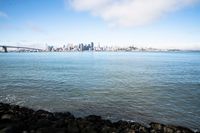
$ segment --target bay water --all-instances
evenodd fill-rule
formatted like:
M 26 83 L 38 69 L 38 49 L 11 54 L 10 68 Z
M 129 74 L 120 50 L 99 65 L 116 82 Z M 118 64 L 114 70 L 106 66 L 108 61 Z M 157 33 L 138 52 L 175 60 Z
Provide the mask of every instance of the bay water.
M 200 52 L 58 52 L 44 52 L 40 53 L 0 53 L 0 102 L 22 105 L 36 109 L 45 109 L 51 111 L 69 111 L 78 117 L 93 114 L 100 115 L 104 118 L 114 121 L 121 120 L 126 120 L 135 121 L 143 124 L 147 124 L 152 121 L 167 124 L 171 124 L 185 126 L 194 129 L 200 129 Z

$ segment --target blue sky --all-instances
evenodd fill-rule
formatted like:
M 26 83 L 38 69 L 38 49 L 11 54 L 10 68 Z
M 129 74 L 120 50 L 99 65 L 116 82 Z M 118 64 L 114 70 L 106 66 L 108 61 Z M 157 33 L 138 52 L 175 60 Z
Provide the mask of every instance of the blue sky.
M 4 45 L 8 45 L 27 46 L 43 48 L 46 44 L 60 46 L 70 43 L 77 44 L 82 42 L 85 43 L 89 43 L 92 41 L 98 44 L 112 46 L 123 46 L 134 45 L 138 47 L 171 48 L 190 49 L 200 49 L 200 3 L 196 0 L 182 0 L 183 3 L 180 3 L 180 0 L 152 0 L 153 5 L 145 0 L 120 0 L 116 1 L 112 0 L 46 0 L 0 0 L 0 43 Z

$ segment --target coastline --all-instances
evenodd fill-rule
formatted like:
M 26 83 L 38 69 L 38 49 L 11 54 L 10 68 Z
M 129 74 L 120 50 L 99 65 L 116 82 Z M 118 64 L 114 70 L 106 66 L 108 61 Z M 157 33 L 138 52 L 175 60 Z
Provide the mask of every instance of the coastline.
M 16 105 L 12 105 L 5 103 L 0 103 L 0 133 L 58 133 L 96 133 L 176 133 L 195 133 L 190 129 L 185 127 L 172 125 L 166 125 L 159 123 L 151 122 L 148 127 L 140 124 L 136 122 L 129 122 L 121 120 L 117 122 L 112 122 L 109 120 L 102 119 L 101 116 L 91 115 L 87 116 L 83 118 L 77 118 L 69 112 L 50 112 L 43 110 L 34 110 L 29 108 Z

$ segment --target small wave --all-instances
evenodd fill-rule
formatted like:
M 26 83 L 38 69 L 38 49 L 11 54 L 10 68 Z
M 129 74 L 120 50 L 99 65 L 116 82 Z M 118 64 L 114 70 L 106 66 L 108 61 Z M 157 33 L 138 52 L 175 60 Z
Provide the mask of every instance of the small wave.
M 13 95 L 8 94 L 5 98 L 5 102 L 10 103 L 15 103 L 17 98 L 15 97 L 17 96 Z
M 25 102 L 25 101 L 18 99 L 16 95 L 9 94 L 5 96 L 0 96 L 0 102 L 8 103 L 13 104 L 19 105 L 23 106 Z

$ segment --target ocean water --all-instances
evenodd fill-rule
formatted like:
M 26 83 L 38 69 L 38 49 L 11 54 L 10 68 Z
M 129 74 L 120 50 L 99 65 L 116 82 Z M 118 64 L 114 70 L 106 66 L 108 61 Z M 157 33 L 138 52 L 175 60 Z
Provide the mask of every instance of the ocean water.
M 185 126 L 194 129 L 200 129 L 200 52 L 68 52 L 64 53 L 0 53 L 0 102 L 4 102 L 26 106 L 36 109 L 45 109 L 51 111 L 69 111 L 78 117 L 93 114 L 100 115 L 104 118 L 116 121 L 121 119 L 139 122 L 143 124 L 147 124 L 152 121 L 159 122 L 166 124 L 171 124 Z

